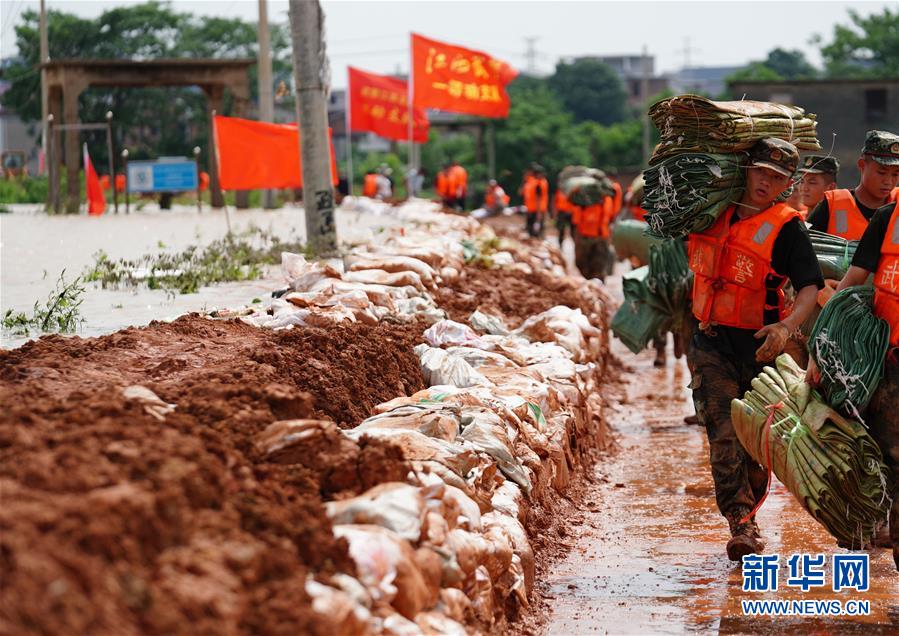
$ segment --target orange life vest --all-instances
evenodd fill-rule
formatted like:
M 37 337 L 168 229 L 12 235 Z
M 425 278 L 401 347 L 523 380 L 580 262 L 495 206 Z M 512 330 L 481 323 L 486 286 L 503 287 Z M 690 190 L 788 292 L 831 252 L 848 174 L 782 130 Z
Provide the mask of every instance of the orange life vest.
M 764 326 L 765 309 L 777 309 L 781 319 L 786 315 L 784 287 L 788 279 L 784 278 L 777 289 L 778 303 L 774 308 L 766 305 L 766 280 L 769 275 L 778 276 L 771 267 L 771 259 L 774 243 L 782 228 L 789 221 L 800 216 L 798 212 L 781 202 L 754 216 L 732 224 L 733 207 L 727 209 L 710 228 L 701 233 L 690 235 L 688 243 L 689 266 L 694 273 L 693 300 L 693 314 L 700 322 L 718 324 L 737 328 L 758 330 Z
M 609 216 L 609 220 L 614 219 L 620 211 L 621 209 L 623 198 L 623 192 L 619 183 L 613 180 L 612 184 L 615 192 L 614 197 L 610 199 L 609 204 L 611 207 L 611 213 Z
M 607 239 L 610 235 L 609 228 L 608 207 L 604 198 L 603 202 L 584 207 L 580 206 L 573 206 L 572 224 L 577 228 L 579 236 L 590 238 L 600 238 Z
M 561 212 L 572 213 L 573 206 L 568 199 L 561 190 L 557 190 L 555 194 L 554 202 L 555 208 L 557 212 Z
M 496 207 L 498 203 L 504 206 L 507 206 L 510 200 L 508 195 L 503 191 L 501 187 L 497 186 L 488 190 L 485 196 L 485 208 L 492 209 Z
M 548 189 L 548 182 L 545 177 L 536 177 L 532 176 L 527 178 L 524 184 L 523 191 L 524 204 L 529 212 L 546 213 L 548 209 L 549 196 Z
M 376 196 L 378 190 L 377 175 L 375 174 L 364 174 L 363 189 L 363 195 L 372 198 Z
M 464 195 L 467 190 L 467 183 L 468 173 L 461 165 L 451 166 L 449 170 L 449 179 L 451 186 L 451 196 L 455 197 Z
M 888 201 L 894 203 L 899 202 L 899 187 L 897 187 L 892 190 Z
M 887 321 L 890 327 L 890 344 L 894 347 L 899 347 L 899 202 L 894 207 L 881 249 L 881 253 L 874 279 L 874 311 L 877 316 Z
M 850 190 L 846 189 L 825 191 L 824 196 L 829 208 L 829 221 L 826 233 L 849 240 L 859 240 L 868 226 L 868 221 L 860 211 Z

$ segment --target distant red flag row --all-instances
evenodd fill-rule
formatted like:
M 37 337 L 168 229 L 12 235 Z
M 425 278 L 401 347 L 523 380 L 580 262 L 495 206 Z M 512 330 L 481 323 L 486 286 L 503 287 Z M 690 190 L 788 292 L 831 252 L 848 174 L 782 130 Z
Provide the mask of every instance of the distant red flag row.
M 511 66 L 482 52 L 439 42 L 412 33 L 412 140 L 418 143 L 427 142 L 429 127 L 425 109 L 430 108 L 485 117 L 503 118 L 508 116 L 510 101 L 505 87 L 518 74 Z M 296 124 L 273 124 L 231 117 L 215 116 L 214 131 L 220 187 L 225 190 L 302 187 L 300 155 Z M 392 140 L 405 141 L 409 139 L 409 87 L 406 81 L 350 68 L 348 93 L 349 125 L 351 131 L 367 131 Z M 331 145 L 331 171 L 333 183 L 338 184 L 338 173 L 332 140 Z

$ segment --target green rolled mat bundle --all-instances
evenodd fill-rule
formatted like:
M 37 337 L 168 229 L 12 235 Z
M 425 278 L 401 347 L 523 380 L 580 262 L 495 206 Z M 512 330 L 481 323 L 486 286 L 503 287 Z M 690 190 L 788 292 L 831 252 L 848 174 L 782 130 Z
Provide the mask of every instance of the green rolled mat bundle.
M 642 351 L 654 336 L 679 327 L 688 305 L 693 277 L 688 265 L 685 246 L 682 241 L 668 240 L 649 248 L 649 265 L 634 270 L 623 277 L 623 288 L 625 301 L 614 316 L 611 325 L 613 333 L 634 353 Z
M 870 545 L 871 537 L 886 523 L 890 502 L 887 492 L 887 470 L 879 448 L 862 425 L 844 417 L 825 404 L 804 381 L 805 371 L 798 366 L 789 355 L 784 354 L 777 359 L 774 367 L 765 367 L 763 373 L 752 381 L 752 389 L 741 399 L 732 400 L 731 413 L 737 436 L 745 449 L 760 464 L 769 468 L 809 513 L 843 544 L 858 549 Z
M 649 163 L 654 165 L 678 153 L 731 153 L 748 150 L 755 142 L 766 137 L 776 137 L 792 143 L 802 151 L 820 150 L 816 130 L 816 116 L 796 107 L 776 103 L 745 100 L 716 102 L 700 96 L 687 94 L 673 97 L 656 103 L 650 108 L 649 115 L 661 134 L 661 141 L 656 147 Z
M 618 258 L 623 259 L 634 257 L 642 264 L 648 264 L 650 247 L 661 243 L 662 240 L 646 233 L 648 226 L 646 222 L 630 219 L 623 219 L 615 222 L 611 229 L 611 241 Z
M 841 280 L 848 270 L 857 247 L 859 241 L 851 241 L 819 231 L 809 230 L 809 235 L 820 266 L 825 279 Z
M 670 157 L 646 170 L 644 174 L 645 181 L 643 206 L 647 211 L 646 219 L 652 234 L 667 238 L 682 238 L 693 232 L 699 232 L 711 226 L 726 208 L 741 197 L 743 192 L 743 174 L 741 161 L 746 162 L 743 154 L 718 154 L 684 153 Z
M 863 422 L 862 415 L 883 376 L 884 362 L 889 348 L 890 330 L 888 323 L 873 314 L 873 288 L 860 286 L 845 289 L 834 295 L 823 308 L 811 332 L 809 340 L 809 350 L 821 373 L 821 389 L 828 404 L 843 414 Z
M 622 281 L 625 300 L 614 316 L 611 325 L 612 332 L 630 351 L 636 354 L 643 350 L 654 336 L 663 331 L 667 316 L 652 302 L 647 285 L 649 266 L 643 266 L 625 274 Z
M 667 240 L 650 247 L 649 266 L 649 274 L 647 280 L 647 286 L 653 300 L 653 304 L 664 311 L 673 324 L 668 327 L 676 326 L 682 316 L 691 296 L 693 281 L 693 274 L 688 265 L 686 246 L 682 240 Z
M 559 173 L 558 182 L 561 190 L 571 203 L 585 207 L 601 202 L 605 196 L 614 196 L 615 192 L 612 182 L 602 170 L 581 166 L 567 166 Z

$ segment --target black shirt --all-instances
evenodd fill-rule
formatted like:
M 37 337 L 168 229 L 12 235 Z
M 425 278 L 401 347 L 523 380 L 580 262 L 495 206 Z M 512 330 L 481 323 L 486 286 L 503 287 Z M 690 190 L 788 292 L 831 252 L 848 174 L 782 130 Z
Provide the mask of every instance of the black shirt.
M 797 292 L 807 286 L 814 285 L 819 289 L 824 288 L 824 279 L 805 225 L 798 217 L 783 225 L 772 247 L 771 267 L 779 276 L 769 276 L 766 280 L 767 293 L 766 304 L 770 306 L 777 306 L 777 290 L 784 279 L 788 279 Z M 755 330 L 717 325 L 712 328 L 713 336 L 698 330 L 694 342 L 699 348 L 714 349 L 727 355 L 732 355 L 741 360 L 754 360 L 756 351 L 764 341 L 754 338 Z M 779 312 L 775 309 L 765 311 L 764 320 L 765 325 L 777 323 L 780 319 Z M 732 223 L 740 221 L 738 215 L 735 211 Z
M 877 209 L 872 217 L 866 230 L 860 240 L 851 264 L 871 272 L 875 272 L 878 266 L 882 248 L 892 214 L 896 204 L 890 203 Z
M 830 218 L 830 212 L 827 197 L 819 203 L 807 217 L 808 222 L 813 230 L 823 232 L 827 232 Z M 850 191 L 859 210 L 869 222 L 878 208 L 870 208 L 862 204 L 858 199 L 854 189 Z

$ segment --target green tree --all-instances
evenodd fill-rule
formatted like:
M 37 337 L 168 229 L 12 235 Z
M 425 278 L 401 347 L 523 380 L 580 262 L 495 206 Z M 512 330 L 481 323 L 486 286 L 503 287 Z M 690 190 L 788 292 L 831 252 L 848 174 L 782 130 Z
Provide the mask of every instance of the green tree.
M 595 121 L 606 125 L 625 120 L 627 116 L 627 97 L 623 84 L 611 67 L 597 60 L 584 59 L 569 63 L 558 63 L 554 73 L 548 80 L 549 85 L 561 99 L 566 109 L 572 113 L 577 121 Z
M 780 48 L 775 48 L 769 52 L 766 59 L 763 63 L 764 65 L 785 79 L 804 79 L 813 78 L 817 75 L 817 71 L 808 61 L 802 51 L 798 50 L 787 50 Z
M 881 14 L 874 14 L 864 17 L 854 10 L 849 11 L 851 25 L 835 25 L 831 42 L 821 45 L 821 52 L 828 77 L 899 77 L 899 10 L 891 10 L 888 6 Z M 815 40 L 819 44 L 824 41 L 819 35 Z
M 553 181 L 560 170 L 570 164 L 587 164 L 591 161 L 587 141 L 574 123 L 572 114 L 566 111 L 558 96 L 546 87 L 532 88 L 519 88 L 513 83 L 510 87 L 511 106 L 509 117 L 496 125 L 496 159 L 501 171 L 499 180 L 508 193 L 514 194 L 520 185 L 522 174 L 531 162 L 537 162 L 544 166 L 548 177 Z
M 256 24 L 228 18 L 200 18 L 173 10 L 167 3 L 151 2 L 110 8 L 94 19 L 86 19 L 58 10 L 48 11 L 48 26 L 51 58 L 150 59 L 168 57 L 256 58 Z M 82 93 L 79 104 L 81 121 L 102 121 L 107 111 L 112 110 L 115 116 L 116 147 L 128 146 L 133 158 L 150 158 L 162 155 L 189 156 L 194 145 L 208 148 L 208 120 L 205 96 L 197 86 L 139 89 L 115 88 L 93 88 Z M 15 28 L 19 57 L 4 70 L 4 77 L 12 84 L 3 96 L 4 105 L 13 108 L 27 122 L 38 122 L 40 115 L 38 13 L 29 9 Z M 286 25 L 272 24 L 273 83 L 289 79 L 291 70 L 289 36 Z M 105 137 L 100 134 L 84 135 L 94 161 L 103 172 L 107 161 Z M 252 66 L 250 79 L 251 97 L 256 98 L 256 68 Z M 225 113 L 229 111 L 230 97 L 226 95 Z
M 736 81 L 781 81 L 785 78 L 763 62 L 753 62 L 746 66 L 736 71 L 728 76 L 725 81 L 728 83 Z

